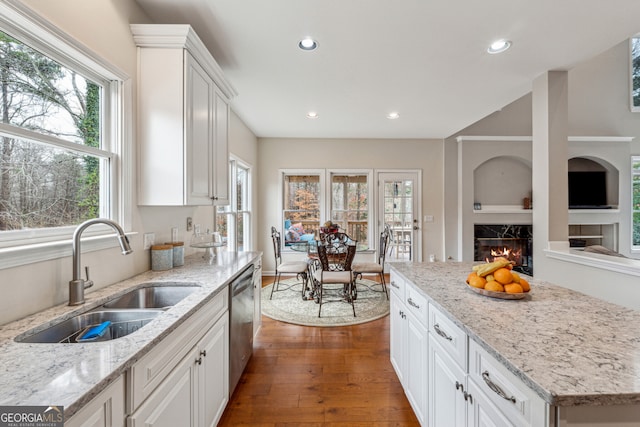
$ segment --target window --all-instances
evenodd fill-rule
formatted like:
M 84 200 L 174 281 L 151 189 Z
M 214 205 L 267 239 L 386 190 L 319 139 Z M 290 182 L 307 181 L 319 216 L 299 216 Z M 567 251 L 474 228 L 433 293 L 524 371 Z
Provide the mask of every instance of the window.
M 321 215 L 320 209 L 321 201 L 321 178 L 325 174 L 317 172 L 298 173 L 287 173 L 285 172 L 283 176 L 283 220 L 284 240 L 286 245 L 302 240 L 314 239 L 319 230 Z
M 216 222 L 216 231 L 220 233 L 223 239 L 227 241 L 227 250 L 232 251 L 246 251 L 251 250 L 251 216 L 250 209 L 251 194 L 250 185 L 251 181 L 250 168 L 237 160 L 233 159 L 230 162 L 230 186 L 231 190 L 230 199 L 230 205 L 226 206 L 219 206 L 217 209 Z
M 632 246 L 636 249 L 640 249 L 640 156 L 633 156 L 632 159 Z
M 372 216 L 371 210 L 372 190 L 370 185 L 372 172 L 356 170 L 322 170 L 282 171 L 283 199 L 282 219 L 283 223 L 283 239 L 285 246 L 291 246 L 296 242 L 317 239 L 321 225 L 329 221 L 335 223 L 361 245 L 368 246 L 371 241 L 371 227 L 369 226 Z
M 90 52 L 49 24 L 31 17 L 25 6 L 2 4 L 0 11 L 0 248 L 23 247 L 42 242 L 61 242 L 70 238 L 75 226 L 88 219 L 99 217 L 112 218 L 128 228 L 130 203 L 125 203 L 129 194 L 124 188 L 124 176 L 129 173 L 129 160 L 124 149 L 123 138 L 124 133 L 123 110 L 129 106 L 124 104 L 122 95 L 125 77 L 104 63 Z M 28 262 L 68 255 L 68 249 L 41 249 L 43 254 L 30 258 Z M 21 264 L 3 257 L 0 267 Z M 101 234 L 100 227 L 96 227 L 91 234 Z
M 368 244 L 369 201 L 368 174 L 351 174 L 333 173 L 331 177 L 331 221 L 338 224 L 352 238 L 362 244 Z
M 630 72 L 631 76 L 631 110 L 640 112 L 640 36 L 630 38 L 630 62 L 631 68 Z

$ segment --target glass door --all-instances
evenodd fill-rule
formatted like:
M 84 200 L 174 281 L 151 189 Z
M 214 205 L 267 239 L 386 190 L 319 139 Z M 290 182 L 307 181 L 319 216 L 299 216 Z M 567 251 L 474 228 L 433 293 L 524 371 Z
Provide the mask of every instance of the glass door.
M 391 236 L 386 258 L 386 262 L 411 261 L 421 261 L 420 229 L 419 225 L 421 198 L 419 184 L 419 174 L 415 172 L 386 172 L 378 174 L 380 210 L 379 216 L 382 220 L 381 227 L 387 226 L 390 228 Z

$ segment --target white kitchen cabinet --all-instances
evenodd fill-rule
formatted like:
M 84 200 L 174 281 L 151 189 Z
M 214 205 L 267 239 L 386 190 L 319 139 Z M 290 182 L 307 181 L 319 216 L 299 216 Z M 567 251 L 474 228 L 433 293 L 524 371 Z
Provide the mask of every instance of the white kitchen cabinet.
M 425 425 L 427 413 L 427 367 L 424 362 L 428 357 L 427 351 L 428 347 L 428 335 L 426 325 L 426 301 L 416 294 L 414 290 L 400 278 L 392 274 L 391 279 L 390 310 L 391 319 L 390 354 L 392 364 L 403 386 L 407 397 L 420 423 Z M 403 294 L 405 299 L 400 299 Z
M 390 361 L 403 387 L 405 383 L 405 370 L 407 354 L 406 348 L 407 344 L 406 308 L 404 305 L 404 281 L 392 272 L 390 280 Z
M 207 333 L 198 346 L 198 363 L 197 370 L 198 378 L 198 411 L 200 418 L 199 426 L 206 427 L 214 427 L 220 419 L 229 400 L 229 323 L 228 318 L 225 314 Z
M 138 88 L 139 204 L 167 206 L 229 204 L 228 156 L 229 101 L 234 94 L 233 88 L 227 83 L 219 67 L 190 26 L 186 25 L 130 25 L 138 50 Z
M 440 426 L 463 427 L 467 426 L 467 408 L 469 403 L 467 384 L 467 375 L 430 334 L 429 339 L 428 377 L 429 415 L 429 426 Z
M 64 423 L 65 427 L 124 427 L 125 423 L 125 383 L 124 378 L 122 375 L 97 395 L 87 404 Z
M 128 427 L 154 427 L 193 426 L 212 427 L 217 424 L 228 402 L 229 394 L 229 362 L 229 324 L 226 312 L 205 334 L 202 338 L 170 372 L 153 392 L 128 419 Z
M 415 413 L 421 424 L 425 425 L 427 420 L 428 410 L 427 405 L 428 381 L 427 383 L 428 368 L 425 362 L 428 358 L 428 335 L 426 327 L 410 311 L 406 318 L 407 336 L 407 344 L 406 349 L 407 357 L 405 381 L 406 386 L 405 391 L 408 399 L 411 403 Z
M 193 348 L 171 372 L 152 395 L 128 418 L 127 427 L 173 427 L 177 426 L 190 427 L 197 427 L 197 422 L 196 375 L 197 366 L 195 362 L 199 355 L 197 348 Z

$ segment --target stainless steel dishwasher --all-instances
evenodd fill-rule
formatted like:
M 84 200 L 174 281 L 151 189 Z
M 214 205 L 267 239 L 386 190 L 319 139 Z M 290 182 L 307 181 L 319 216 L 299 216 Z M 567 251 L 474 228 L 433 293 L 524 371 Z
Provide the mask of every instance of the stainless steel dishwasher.
M 252 354 L 253 346 L 253 333 L 254 295 L 253 280 L 254 265 L 252 263 L 240 273 L 237 278 L 231 282 L 229 296 L 230 294 L 230 317 L 229 378 L 229 393 L 232 394 Z

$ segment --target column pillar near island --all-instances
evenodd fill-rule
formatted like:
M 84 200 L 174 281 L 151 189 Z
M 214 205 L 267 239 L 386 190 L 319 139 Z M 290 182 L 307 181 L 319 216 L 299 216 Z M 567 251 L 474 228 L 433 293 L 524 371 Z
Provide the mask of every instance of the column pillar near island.
M 568 245 L 568 97 L 568 71 L 549 71 L 533 80 L 532 105 L 532 170 L 533 268 L 536 279 L 547 280 L 553 273 L 545 268 L 545 250 L 556 242 Z

